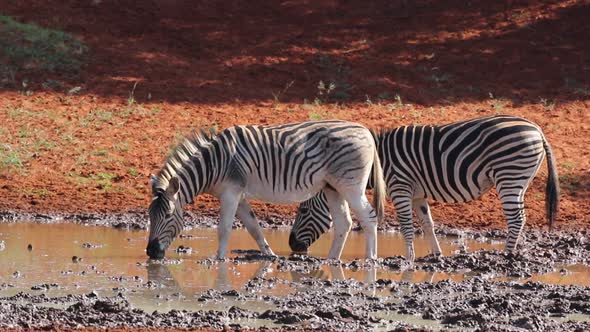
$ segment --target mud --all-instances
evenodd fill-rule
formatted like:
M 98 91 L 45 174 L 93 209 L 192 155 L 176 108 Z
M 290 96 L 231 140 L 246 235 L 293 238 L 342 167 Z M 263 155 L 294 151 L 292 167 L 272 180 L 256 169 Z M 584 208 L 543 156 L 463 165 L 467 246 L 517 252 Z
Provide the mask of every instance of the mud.
M 145 210 L 141 212 L 113 213 L 30 213 L 18 211 L 0 211 L 0 222 L 7 223 L 14 223 L 32 221 L 38 223 L 74 223 L 82 225 L 95 226 L 106 226 L 124 230 L 146 230 L 148 217 Z M 205 214 L 186 211 L 184 215 L 185 229 L 200 228 L 209 228 L 217 226 L 218 213 Z M 287 216 L 280 218 L 271 218 L 259 221 L 262 227 L 274 229 L 286 227 L 292 223 L 292 218 Z
M 572 314 L 590 315 L 590 293 L 588 287 L 550 285 L 539 283 L 490 282 L 477 277 L 463 282 L 444 281 L 436 283 L 394 283 L 390 290 L 374 295 L 375 290 L 384 287 L 382 281 L 371 283 L 360 283 L 353 280 L 344 280 L 334 283 L 320 280 L 296 282 L 290 282 L 291 286 L 302 289 L 286 296 L 260 296 L 254 288 L 222 292 L 209 289 L 198 301 L 209 301 L 222 302 L 230 298 L 242 303 L 254 300 L 266 302 L 276 308 L 261 312 L 232 306 L 227 310 L 148 312 L 132 308 L 124 292 L 108 298 L 91 293 L 84 295 L 53 298 L 43 295 L 32 295 L 20 293 L 11 297 L 0 298 L 0 326 L 4 328 L 27 328 L 46 329 L 92 327 L 113 328 L 118 327 L 141 328 L 246 328 L 254 322 L 272 327 L 304 328 L 308 330 L 392 329 L 407 330 L 431 330 L 427 327 L 393 318 L 400 315 L 439 322 L 440 326 L 450 328 L 468 328 L 491 331 L 552 330 L 587 330 L 590 326 L 589 321 L 577 321 L 570 318 Z M 276 283 L 272 280 L 259 277 L 252 282 L 259 284 Z
M 194 231 L 184 233 L 170 258 L 159 261 L 146 261 L 141 251 L 129 257 L 136 267 L 124 273 L 104 265 L 98 257 L 110 260 L 105 250 L 124 242 L 142 249 L 144 232 L 114 231 L 121 239 L 112 243 L 100 241 L 101 237 L 81 239 L 69 248 L 76 248 L 79 260 L 60 272 L 61 276 L 23 288 L 23 282 L 33 270 L 24 267 L 3 277 L 0 287 L 0 298 L 0 328 L 60 329 L 87 328 L 157 328 L 250 329 L 254 328 L 322 330 L 376 330 L 427 331 L 441 328 L 496 331 L 589 330 L 590 326 L 590 238 L 587 231 L 550 233 L 538 230 L 525 230 L 526 236 L 517 254 L 510 255 L 498 250 L 505 234 L 500 231 L 459 231 L 442 227 L 436 230 L 444 241 L 446 256 L 421 255 L 413 265 L 400 256 L 381 256 L 378 260 L 346 259 L 339 261 L 299 254 L 285 255 L 270 257 L 248 247 L 231 250 L 231 257 L 222 261 L 211 258 L 210 253 L 195 245 L 207 240 L 201 233 Z M 216 277 L 214 285 L 189 286 L 207 275 L 195 271 L 195 264 Z M 24 243 L 19 250 L 33 256 L 46 256 L 47 243 L 34 243 L 34 251 L 27 252 Z M 103 284 L 87 292 L 83 283 L 100 277 Z M 10 254 L 14 242 L 7 237 L 5 251 Z M 61 253 L 56 258 L 70 261 L 73 254 Z M 258 266 L 255 272 L 243 278 L 252 269 L 242 270 L 243 266 Z M 278 232 L 279 238 L 289 236 L 286 232 Z M 385 240 L 383 246 L 392 245 Z M 148 304 L 138 302 L 138 297 Z

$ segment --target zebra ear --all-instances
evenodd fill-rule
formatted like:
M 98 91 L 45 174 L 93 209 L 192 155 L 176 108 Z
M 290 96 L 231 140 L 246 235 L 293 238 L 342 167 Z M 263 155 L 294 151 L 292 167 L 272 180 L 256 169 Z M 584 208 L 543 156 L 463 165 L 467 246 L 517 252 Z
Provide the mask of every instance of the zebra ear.
M 169 185 L 167 189 L 166 190 L 166 194 L 169 198 L 173 198 L 176 199 L 176 195 L 178 194 L 180 188 L 179 187 L 179 182 L 177 177 L 172 177 L 169 181 Z
M 150 174 L 150 185 L 152 189 L 152 192 L 155 192 L 156 186 L 158 183 L 158 177 L 156 175 L 152 174 Z

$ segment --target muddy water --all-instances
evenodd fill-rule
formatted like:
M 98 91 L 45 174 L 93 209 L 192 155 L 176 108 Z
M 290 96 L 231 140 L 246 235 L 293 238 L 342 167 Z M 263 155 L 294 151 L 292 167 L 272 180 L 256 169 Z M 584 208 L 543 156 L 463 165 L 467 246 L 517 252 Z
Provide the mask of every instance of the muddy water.
M 68 294 L 86 294 L 93 291 L 102 296 L 111 296 L 121 292 L 125 293 L 133 306 L 149 311 L 167 311 L 173 309 L 211 309 L 224 310 L 235 304 L 253 310 L 265 311 L 270 305 L 261 301 L 238 302 L 234 303 L 230 301 L 203 303 L 197 299 L 210 288 L 224 291 L 243 288 L 253 277 L 277 278 L 277 282 L 265 289 L 258 290 L 261 294 L 282 295 L 297 291 L 287 282 L 301 280 L 305 277 L 335 280 L 352 278 L 362 281 L 373 281 L 377 279 L 403 280 L 410 282 L 438 281 L 448 279 L 459 281 L 470 276 L 459 273 L 428 272 L 419 269 L 402 271 L 376 270 L 354 270 L 325 265 L 314 271 L 304 273 L 277 270 L 276 263 L 259 261 L 235 263 L 227 262 L 205 264 L 204 260 L 213 257 L 217 248 L 216 231 L 212 229 L 187 231 L 168 249 L 166 262 L 149 262 L 145 254 L 147 232 L 140 231 L 122 231 L 104 227 L 81 226 L 72 224 L 46 224 L 23 223 L 19 224 L 0 224 L 0 241 L 4 241 L 4 248 L 0 253 L 0 284 L 4 283 L 13 285 L 0 291 L 0 296 L 8 296 L 21 292 L 37 294 L 44 293 L 48 296 L 60 296 Z M 590 285 L 590 269 L 585 265 L 566 266 L 564 270 L 520 280 L 532 280 L 546 283 Z M 445 255 L 451 255 L 458 250 L 501 249 L 501 242 L 465 240 L 441 237 L 441 246 Z M 379 233 L 379 257 L 402 255 L 404 251 L 402 238 L 396 233 Z M 343 261 L 364 257 L 364 241 L 362 233 L 352 232 L 348 240 L 343 255 Z M 265 231 L 266 236 L 275 253 L 284 256 L 289 255 L 288 240 L 288 231 Z M 256 249 L 256 245 L 245 230 L 233 230 L 229 249 Z M 326 257 L 331 241 L 330 234 L 313 245 L 309 254 L 319 257 Z M 417 238 L 416 242 L 417 256 L 427 255 L 428 244 L 425 239 Z M 174 251 L 180 245 L 193 248 L 191 254 L 181 254 Z M 497 280 L 508 279 L 501 276 L 495 276 Z

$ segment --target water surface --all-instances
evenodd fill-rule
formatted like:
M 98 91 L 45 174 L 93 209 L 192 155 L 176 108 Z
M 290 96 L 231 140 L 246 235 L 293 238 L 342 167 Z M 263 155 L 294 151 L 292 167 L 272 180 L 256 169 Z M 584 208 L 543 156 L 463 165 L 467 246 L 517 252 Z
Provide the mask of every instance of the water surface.
M 269 308 L 269 304 L 261 301 L 238 302 L 226 301 L 222 303 L 197 301 L 198 297 L 208 289 L 229 290 L 233 289 L 240 290 L 254 276 L 275 277 L 279 280 L 296 281 L 306 277 L 337 280 L 352 278 L 362 281 L 372 281 L 379 278 L 415 282 L 434 282 L 447 279 L 459 281 L 469 276 L 459 273 L 428 272 L 421 270 L 393 271 L 380 269 L 372 271 L 361 270 L 355 271 L 327 265 L 309 273 L 277 270 L 276 263 L 258 261 L 247 263 L 220 262 L 213 264 L 202 264 L 205 259 L 214 257 L 217 247 L 216 229 L 197 229 L 184 232 L 185 237 L 176 239 L 167 253 L 168 264 L 150 262 L 145 253 L 147 231 L 123 231 L 105 227 L 82 226 L 73 224 L 51 224 L 20 223 L 16 224 L 0 224 L 0 238 L 5 244 L 5 249 L 0 252 L 0 282 L 15 285 L 0 291 L 0 296 L 8 296 L 21 291 L 31 293 L 45 292 L 49 297 L 67 294 L 85 294 L 95 290 L 99 295 L 113 295 L 123 291 L 133 306 L 147 311 L 179 309 L 195 310 L 202 309 L 214 309 L 223 310 L 235 305 L 263 311 Z M 586 265 L 567 266 L 567 273 L 554 272 L 525 279 L 558 284 L 573 284 L 590 286 L 590 270 Z M 463 240 L 455 238 L 439 237 L 444 255 L 451 255 L 461 247 L 471 250 L 502 249 L 502 242 Z M 402 237 L 397 233 L 379 233 L 378 257 L 403 255 L 405 249 Z M 364 257 L 364 238 L 362 233 L 351 232 L 341 257 L 344 261 Z M 276 254 L 286 256 L 290 254 L 288 243 L 288 231 L 264 230 L 265 236 Z M 229 249 L 257 249 L 255 242 L 244 229 L 232 230 Z M 332 240 L 330 232 L 310 248 L 310 255 L 325 258 Z M 279 283 L 258 291 L 262 294 L 280 295 L 298 291 L 286 283 Z M 429 243 L 423 238 L 418 237 L 415 244 L 418 257 L 428 254 Z M 192 247 L 192 254 L 179 254 L 173 250 L 180 245 Z M 31 288 L 49 283 L 49 290 L 35 290 Z M 145 287 L 148 280 L 160 286 L 151 288 Z M 75 261 L 74 255 L 82 260 Z

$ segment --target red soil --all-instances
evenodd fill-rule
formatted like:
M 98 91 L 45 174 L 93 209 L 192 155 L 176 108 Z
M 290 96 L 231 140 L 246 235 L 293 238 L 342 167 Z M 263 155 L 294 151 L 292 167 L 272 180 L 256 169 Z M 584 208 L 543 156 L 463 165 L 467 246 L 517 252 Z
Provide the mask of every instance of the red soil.
M 157 171 L 178 135 L 200 126 L 225 127 L 236 124 L 272 124 L 320 118 L 352 119 L 374 128 L 416 123 L 441 123 L 499 113 L 521 115 L 541 125 L 556 154 L 563 189 L 558 227 L 590 227 L 590 113 L 590 44 L 589 1 L 414 1 L 410 8 L 402 8 L 402 1 L 379 0 L 368 2 L 344 0 L 297 1 L 192 1 L 184 0 L 136 1 L 122 0 L 2 1 L 0 12 L 22 21 L 66 31 L 82 39 L 89 47 L 85 65 L 77 75 L 42 72 L 30 69 L 18 72 L 14 82 L 0 82 L 0 142 L 5 150 L 21 153 L 23 164 L 0 167 L 0 209 L 47 212 L 120 212 L 145 210 L 149 202 L 148 175 Z M 467 205 L 432 204 L 436 222 L 464 227 L 501 228 L 506 227 L 495 192 Z M 544 184 L 547 172 L 544 166 L 527 194 L 528 225 L 544 226 Z M 253 205 L 261 218 L 277 215 L 292 215 L 294 206 Z M 219 204 L 209 196 L 196 199 L 194 211 L 215 214 Z M 318 82 L 336 82 L 336 89 L 329 96 L 319 94 Z M 54 89 L 42 87 L 49 79 L 63 83 L 63 87 Z M 20 82 L 26 79 L 32 95 L 22 94 Z M 65 92 L 74 87 L 81 87 L 80 93 L 69 95 Z M 136 81 L 132 106 L 128 98 Z M 394 215 L 389 205 L 388 217 Z

